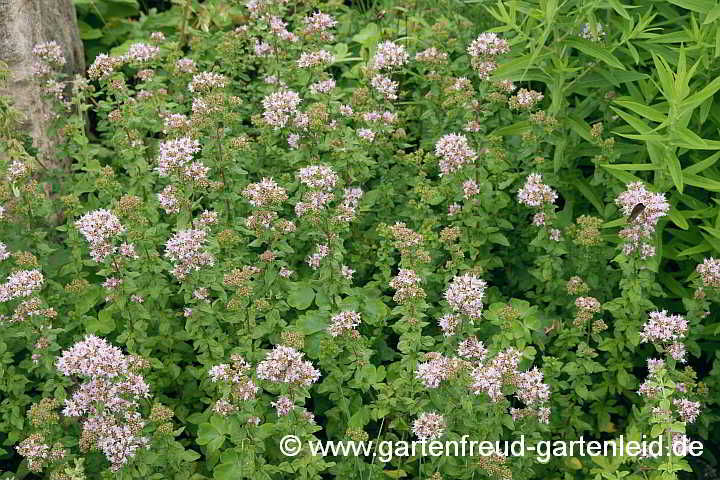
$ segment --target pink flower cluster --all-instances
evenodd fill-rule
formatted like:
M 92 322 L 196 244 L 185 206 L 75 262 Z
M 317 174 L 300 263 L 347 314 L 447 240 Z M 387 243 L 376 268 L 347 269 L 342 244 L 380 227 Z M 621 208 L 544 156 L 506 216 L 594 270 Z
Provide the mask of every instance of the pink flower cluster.
M 303 359 L 304 354 L 291 347 L 278 345 L 272 351 L 268 352 L 264 360 L 258 364 L 256 371 L 258 378 L 277 383 L 284 383 L 308 387 L 317 381 L 320 377 L 320 371 L 314 368 L 312 363 Z
M 520 203 L 533 208 L 541 208 L 546 204 L 552 204 L 557 198 L 557 193 L 550 187 L 542 183 L 542 175 L 535 173 L 529 175 L 525 184 L 519 192 L 517 197 Z
M 309 86 L 309 90 L 312 94 L 316 95 L 321 94 L 325 94 L 331 92 L 335 88 L 336 84 L 335 79 L 328 79 L 323 81 L 315 82 Z
M 495 57 L 501 54 L 509 52 L 510 48 L 507 41 L 497 36 L 497 34 L 490 32 L 481 33 L 466 49 L 471 57 L 471 65 L 478 73 L 481 79 L 488 79 L 490 75 L 497 67 Z
M 457 354 L 461 357 L 469 360 L 480 361 L 484 360 L 488 352 L 488 351 L 483 342 L 474 337 L 469 337 L 460 342 L 457 349 Z
M 504 398 L 503 389 L 507 385 L 515 388 L 515 396 L 527 406 L 523 409 L 510 409 L 514 420 L 528 416 L 537 416 L 540 422 L 549 423 L 550 409 L 544 405 L 549 401 L 550 391 L 549 386 L 543 383 L 543 375 L 536 367 L 529 371 L 521 372 L 517 367 L 522 354 L 516 350 L 512 348 L 497 354 L 488 364 L 481 364 L 476 367 L 471 374 L 473 381 L 471 389 L 475 394 L 486 393 L 494 403 Z
M 160 51 L 159 47 L 148 45 L 144 43 L 133 43 L 129 48 L 124 57 L 125 61 L 134 62 L 146 62 L 151 60 L 157 56 Z
M 401 268 L 399 271 L 397 276 L 392 278 L 389 284 L 391 288 L 396 290 L 393 300 L 397 303 L 403 303 L 410 299 L 425 297 L 425 293 L 421 286 L 421 280 L 415 271 Z
M 329 246 L 326 244 L 318 244 L 315 249 L 315 253 L 309 256 L 306 261 L 312 269 L 317 270 L 320 266 L 322 259 L 328 256 L 330 252 Z
M 217 383 L 223 383 L 229 386 L 232 400 L 236 402 L 247 402 L 255 399 L 260 389 L 249 376 L 250 365 L 239 355 L 235 354 L 231 356 L 232 364 L 222 364 L 214 366 L 209 369 L 209 376 L 212 382 Z M 224 399 L 222 399 L 215 403 L 214 411 L 219 414 L 225 416 L 236 411 L 238 407 Z
M 91 250 L 90 253 L 94 260 L 100 262 L 104 260 L 117 249 L 111 245 L 112 238 L 125 232 L 125 228 L 121 224 L 117 216 L 105 209 L 100 209 L 95 211 L 87 213 L 75 222 L 75 226 L 86 239 L 90 245 Z
M 274 16 L 269 17 L 269 23 L 271 31 L 282 40 L 285 41 L 294 43 L 299 41 L 299 37 L 293 33 L 287 30 L 287 23 L 283 21 L 280 17 Z
M 278 416 L 285 416 L 289 414 L 292 410 L 294 408 L 294 404 L 292 400 L 287 396 L 284 395 L 279 397 L 276 401 L 271 402 L 271 406 L 275 408 Z
M 286 189 L 280 186 L 270 178 L 264 178 L 259 182 L 250 184 L 243 190 L 242 194 L 249 202 L 254 207 L 264 207 L 272 205 L 278 205 L 284 202 L 288 198 Z
M 137 449 L 149 447 L 149 439 L 140 435 L 146 423 L 137 411 L 139 398 L 149 398 L 149 387 L 142 376 L 134 372 L 142 363 L 137 357 L 127 356 L 103 339 L 93 335 L 87 335 L 84 340 L 77 343 L 63 353 L 56 361 L 55 365 L 64 375 L 85 377 L 86 379 L 65 403 L 63 414 L 69 417 L 84 417 L 82 437 L 86 441 L 100 449 L 111 463 L 111 471 L 117 471 L 136 455 Z
M 446 314 L 437 321 L 445 336 L 451 336 L 455 334 L 457 326 L 460 324 L 461 320 L 457 315 L 451 314 Z
M 332 191 L 340 180 L 337 174 L 330 167 L 323 165 L 313 165 L 300 169 L 297 175 L 297 177 L 301 183 L 311 188 L 327 191 Z
M 451 133 L 444 136 L 438 140 L 435 146 L 435 154 L 441 158 L 439 165 L 441 176 L 450 174 L 456 172 L 463 166 L 472 163 L 478 154 L 469 146 L 468 139 L 464 135 Z
M 521 88 L 523 89 L 518 90 L 517 94 L 511 97 L 508 101 L 508 103 L 511 109 L 520 110 L 527 110 L 531 109 L 544 98 L 543 94 L 537 91 Z
M 476 39 L 472 41 L 467 50 L 472 57 L 493 56 L 509 52 L 510 48 L 508 42 L 500 37 L 496 34 L 491 32 L 483 32 Z
M 44 283 L 44 277 L 38 269 L 31 270 L 22 270 L 11 273 L 5 283 L 0 285 L 0 302 L 4 303 L 19 298 L 24 298 L 32 295 L 34 291 L 41 289 Z
M 643 331 L 640 332 L 641 342 L 647 342 L 666 346 L 667 350 L 671 357 L 678 361 L 685 361 L 685 347 L 682 343 L 678 341 L 684 338 L 688 330 L 688 325 L 687 321 L 683 316 L 674 314 L 668 315 L 666 310 L 649 312 L 649 319 L 643 326 Z
M 674 399 L 673 404 L 676 408 L 682 420 L 687 423 L 693 423 L 700 414 L 700 402 L 694 402 L 684 398 L 679 399 Z
M 441 437 L 447 425 L 444 417 L 436 412 L 427 412 L 420 415 L 413 423 L 412 429 L 414 434 L 421 440 L 429 440 Z
M 188 173 L 188 167 L 191 163 L 193 159 L 193 155 L 201 150 L 200 143 L 196 140 L 186 137 L 181 137 L 176 139 L 166 140 L 159 144 L 159 153 L 155 170 L 163 177 L 167 177 L 174 173 Z
M 297 66 L 300 68 L 313 68 L 329 66 L 334 62 L 334 57 L 332 53 L 326 50 L 319 50 L 312 52 L 302 52 L 297 62 Z
M 215 263 L 212 255 L 203 251 L 208 231 L 199 229 L 186 229 L 178 232 L 171 237 L 165 245 L 166 249 L 165 256 L 177 265 L 170 271 L 177 279 L 182 280 L 193 270 L 199 270 L 205 266 L 211 266 Z
M 175 63 L 175 68 L 178 72 L 185 73 L 194 73 L 196 68 L 194 60 L 187 58 L 180 58 Z
M 698 265 L 696 269 L 697 273 L 701 275 L 702 282 L 705 287 L 714 288 L 720 288 L 720 259 L 715 259 L 712 257 L 704 259 L 702 264 Z
M 399 87 L 399 83 L 392 80 L 388 75 L 376 74 L 371 78 L 370 82 L 371 86 L 387 100 L 395 100 L 398 98 L 397 91 Z
M 88 69 L 87 74 L 90 79 L 103 79 L 109 76 L 119 67 L 123 65 L 124 61 L 124 57 L 115 56 L 111 56 L 104 53 L 97 55 L 93 63 Z
M 54 41 L 40 43 L 35 45 L 32 51 L 33 55 L 37 58 L 32 67 L 33 75 L 38 76 L 42 76 L 49 75 L 55 69 L 62 67 L 66 62 L 62 49 L 58 43 Z
M 224 88 L 227 84 L 228 79 L 224 75 L 213 72 L 202 72 L 194 75 L 191 81 L 188 85 L 188 90 L 193 93 L 198 92 L 204 93 L 217 88 Z
M 409 59 L 409 55 L 406 51 L 404 46 L 396 44 L 390 41 L 386 41 L 377 45 L 376 51 L 374 56 L 370 61 L 368 65 L 370 69 L 379 71 L 384 70 L 389 70 L 401 67 L 406 64 Z
M 458 365 L 457 360 L 435 352 L 425 354 L 429 361 L 418 363 L 415 372 L 415 377 L 422 381 L 426 388 L 438 388 L 443 381 L 448 380 L 457 369 Z
M 331 322 L 327 330 L 330 335 L 334 337 L 337 337 L 346 333 L 352 335 L 358 332 L 354 329 L 361 323 L 361 314 L 353 311 L 345 311 L 335 315 L 331 318 Z
M 160 192 L 156 194 L 157 199 L 160 206 L 164 209 L 167 214 L 178 213 L 180 210 L 180 200 L 178 196 L 177 188 L 173 185 L 168 185 Z
M 655 255 L 654 247 L 648 243 L 648 239 L 653 235 L 656 225 L 660 218 L 667 215 L 670 209 L 670 205 L 666 200 L 664 195 L 648 191 L 641 182 L 634 182 L 627 185 L 628 189 L 616 198 L 615 202 L 622 210 L 623 214 L 629 217 L 635 207 L 642 202 L 644 209 L 627 227 L 620 231 L 619 235 L 626 240 L 622 252 L 627 255 L 639 250 L 643 259 Z
M 295 206 L 295 212 L 297 216 L 302 216 L 309 212 L 313 212 L 316 213 L 325 210 L 327 206 L 334 198 L 334 194 L 321 191 L 310 191 L 306 197 L 306 201 L 300 201 Z
M 468 274 L 454 277 L 444 294 L 444 296 L 450 306 L 455 312 L 466 315 L 474 320 L 481 318 L 483 307 L 483 301 L 487 284 L 485 281 L 473 275 Z
M 442 64 L 447 62 L 448 58 L 448 53 L 440 51 L 436 47 L 431 47 L 423 51 L 419 52 L 415 55 L 415 60 L 419 62 L 423 62 L 433 64 Z
M 295 92 L 291 90 L 281 90 L 265 97 L 262 102 L 264 109 L 263 116 L 266 123 L 278 129 L 286 126 L 290 120 L 292 116 L 298 114 L 297 107 L 302 101 L 299 95 Z
M 320 41 L 327 42 L 331 42 L 334 40 L 334 36 L 329 30 L 337 25 L 337 21 L 333 19 L 333 17 L 327 14 L 320 12 L 316 12 L 302 20 L 305 25 L 302 31 L 302 34 L 308 36 L 317 36 Z

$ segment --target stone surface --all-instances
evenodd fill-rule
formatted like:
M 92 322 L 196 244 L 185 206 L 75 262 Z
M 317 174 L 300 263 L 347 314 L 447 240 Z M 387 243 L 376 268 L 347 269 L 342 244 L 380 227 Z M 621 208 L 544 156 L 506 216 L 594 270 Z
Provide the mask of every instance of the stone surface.
M 0 0 L 0 59 L 8 65 L 12 76 L 6 90 L 0 93 L 11 96 L 15 105 L 25 116 L 25 127 L 34 140 L 34 146 L 39 149 L 45 165 L 65 168 L 67 161 L 53 156 L 53 145 L 56 140 L 49 135 L 47 117 L 51 110 L 48 104 L 42 99 L 38 85 L 33 81 L 32 72 L 33 59 L 32 49 L 36 44 L 54 40 L 62 47 L 66 60 L 64 71 L 69 74 L 84 72 L 84 53 L 77 26 L 75 10 L 71 0 Z

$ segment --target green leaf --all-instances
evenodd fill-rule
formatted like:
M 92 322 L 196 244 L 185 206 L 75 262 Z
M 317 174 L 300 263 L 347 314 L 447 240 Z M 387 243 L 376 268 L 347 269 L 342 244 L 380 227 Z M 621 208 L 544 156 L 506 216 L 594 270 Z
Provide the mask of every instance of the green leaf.
M 88 24 L 84 22 L 79 20 L 78 23 L 78 27 L 81 40 L 92 40 L 102 38 L 103 35 L 101 30 L 92 27 Z
M 657 170 L 661 168 L 656 165 L 652 164 L 600 164 L 600 166 L 609 169 L 613 170 L 632 171 L 648 171 Z
M 100 335 L 105 335 L 113 331 L 116 326 L 115 322 L 112 316 L 112 313 L 108 308 L 98 312 L 97 318 L 91 318 L 86 325 L 86 330 L 90 333 L 96 333 Z
M 703 13 L 708 13 L 716 7 L 715 0 L 668 0 L 668 2 L 681 7 L 687 10 Z
M 353 36 L 352 40 L 362 45 L 367 48 L 370 48 L 376 45 L 380 39 L 381 35 L 377 24 L 373 23 L 368 23 L 360 32 Z
M 683 101 L 678 109 L 678 116 L 683 116 L 685 112 L 694 110 L 698 106 L 717 92 L 720 88 L 720 77 L 717 77 L 701 90 L 694 94 L 689 96 Z
M 614 107 L 610 106 L 611 109 L 615 112 L 629 124 L 637 131 L 643 134 L 648 134 L 653 130 L 645 124 L 642 120 L 624 111 Z
M 677 126 L 671 130 L 671 144 L 676 147 L 698 150 L 720 150 L 720 141 L 704 139 L 699 136 L 687 128 Z
M 625 5 L 623 5 L 617 0 L 608 0 L 608 4 L 621 16 L 627 20 L 631 19 L 630 15 L 625 8 Z
M 683 230 L 686 230 L 690 227 L 687 221 L 684 217 L 682 213 L 673 207 L 669 212 L 668 216 L 673 223 Z
M 518 135 L 528 132 L 532 130 L 532 125 L 529 121 L 525 120 L 508 126 L 499 128 L 493 131 L 493 135 L 501 136 Z
M 649 120 L 660 123 L 665 123 L 668 119 L 665 114 L 650 106 L 647 106 L 637 102 L 626 100 L 620 100 L 618 99 L 613 102 Z
M 214 424 L 210 423 L 201 423 L 198 428 L 198 432 L 196 442 L 200 445 L 206 445 L 210 452 L 214 452 L 220 449 L 225 440 L 225 431 Z
M 676 154 L 669 149 L 667 147 L 665 153 L 666 164 L 669 170 L 674 184 L 678 191 L 681 193 L 683 192 L 683 180 L 682 167 L 678 158 Z
M 307 335 L 309 335 L 326 330 L 328 326 L 328 318 L 319 311 L 313 311 L 306 314 L 299 318 L 296 325 L 301 331 Z
M 518 73 L 527 71 L 531 66 L 551 55 L 547 52 L 534 55 L 529 54 L 501 64 L 492 72 L 492 79 L 496 80 L 509 79 L 523 79 L 528 77 L 522 74 L 516 78 L 513 75 Z M 541 76 L 547 80 L 551 79 L 545 75 Z
M 607 169 L 604 165 L 600 165 L 604 168 L 612 175 L 620 180 L 625 183 L 629 183 L 641 181 L 641 179 L 623 170 L 608 168 Z
M 699 254 L 712 250 L 712 246 L 706 242 L 691 247 L 681 251 L 677 254 L 678 257 L 683 256 L 687 256 Z
M 719 18 L 720 18 L 720 5 L 716 5 L 716 6 L 712 8 L 708 13 L 707 11 L 707 15 L 704 21 L 703 20 L 703 25 L 707 25 L 713 22 Z
M 702 188 L 706 190 L 720 192 L 720 181 L 718 181 L 699 176 L 700 175 L 691 175 L 685 174 L 683 178 L 685 182 L 690 185 Z
M 570 39 L 565 41 L 566 44 L 581 51 L 587 55 L 602 61 L 612 67 L 622 70 L 626 70 L 626 68 L 621 61 L 614 56 L 606 49 L 600 48 L 591 43 L 590 41 L 582 39 Z
M 601 215 L 603 211 L 603 203 L 598 195 L 590 185 L 584 180 L 578 177 L 573 178 L 573 182 L 583 196 L 585 196 L 596 209 Z
M 315 291 L 308 284 L 296 284 L 290 293 L 287 299 L 287 303 L 292 307 L 299 310 L 304 310 L 310 307 L 315 297 Z
M 683 170 L 683 175 L 688 175 L 697 174 L 710 167 L 715 164 L 720 157 L 720 152 L 716 152 L 716 153 L 707 158 L 688 167 Z

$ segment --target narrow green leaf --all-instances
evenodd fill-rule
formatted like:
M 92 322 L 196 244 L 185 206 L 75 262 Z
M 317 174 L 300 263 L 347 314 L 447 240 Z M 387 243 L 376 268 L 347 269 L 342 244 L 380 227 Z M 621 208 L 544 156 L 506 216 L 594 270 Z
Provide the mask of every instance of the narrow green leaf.
M 493 135 L 502 136 L 519 135 L 528 131 L 532 130 L 532 125 L 529 121 L 525 120 L 505 127 L 499 128 L 493 131 Z
M 621 4 L 618 0 L 608 0 L 609 5 L 621 16 L 627 20 L 629 20 L 632 18 L 625 8 L 625 6 Z
M 667 116 L 653 107 L 644 105 L 637 102 L 625 100 L 616 100 L 613 102 L 649 120 L 660 123 L 664 123 L 668 121 Z
M 610 108 L 615 112 L 637 131 L 643 134 L 647 134 L 653 130 L 648 126 L 640 119 L 620 109 L 616 108 L 611 105 Z
M 653 164 L 600 164 L 600 166 L 609 169 L 621 170 L 626 171 L 646 171 L 657 170 L 661 167 Z
M 683 181 L 682 166 L 677 156 L 674 152 L 669 149 L 666 149 L 665 154 L 665 160 L 672 179 L 675 186 L 681 194 L 684 186 Z
M 717 77 L 701 90 L 694 94 L 689 96 L 683 101 L 678 110 L 678 115 L 681 116 L 687 111 L 691 111 L 693 110 L 707 99 L 715 94 L 720 88 L 720 77 Z
M 683 176 L 684 182 L 690 185 L 705 189 L 711 191 L 720 192 L 720 181 L 718 181 L 699 176 L 700 175 L 691 175 L 687 174 Z
M 492 78 L 498 80 L 505 79 L 510 75 L 517 72 L 522 72 L 523 70 L 527 70 L 539 60 L 549 56 L 549 53 L 540 53 L 534 57 L 531 55 L 526 55 L 498 65 L 498 67 L 492 72 Z M 547 82 L 551 79 L 547 75 L 543 75 Z
M 681 229 L 686 230 L 690 227 L 682 212 L 673 207 L 669 212 L 668 215 L 671 221 Z
M 584 180 L 577 177 L 573 179 L 573 183 L 578 189 L 581 193 L 596 209 L 601 215 L 603 211 L 603 203 L 598 195 L 590 185 Z
M 715 228 L 704 225 L 701 225 L 699 228 L 704 230 L 709 233 L 715 238 L 720 239 L 720 229 Z
M 576 49 L 587 55 L 602 61 L 610 66 L 624 71 L 626 68 L 620 60 L 614 56 L 608 50 L 597 47 L 587 40 L 581 39 L 570 39 L 565 41 L 567 45 Z
M 681 127 L 676 127 L 671 130 L 671 136 L 670 141 L 673 146 L 694 150 L 720 150 L 720 141 L 704 139 L 700 137 L 689 129 Z
M 573 131 L 588 142 L 595 142 L 590 132 L 590 127 L 587 123 L 582 120 L 569 116 L 564 119 L 565 122 L 570 128 Z
M 613 176 L 617 178 L 623 182 L 627 184 L 629 183 L 641 181 L 641 179 L 634 175 L 626 171 L 609 168 L 605 169 Z
M 716 5 L 716 6 L 712 8 L 708 13 L 707 11 L 707 15 L 704 21 L 703 20 L 703 25 L 706 25 L 711 23 L 720 18 L 720 5 Z
M 704 13 L 709 13 L 715 6 L 715 0 L 668 0 L 668 2 L 681 7 L 685 9 L 697 12 Z
M 678 256 L 687 256 L 694 255 L 706 252 L 712 250 L 712 246 L 711 246 L 706 242 L 691 247 L 681 251 L 678 254 Z

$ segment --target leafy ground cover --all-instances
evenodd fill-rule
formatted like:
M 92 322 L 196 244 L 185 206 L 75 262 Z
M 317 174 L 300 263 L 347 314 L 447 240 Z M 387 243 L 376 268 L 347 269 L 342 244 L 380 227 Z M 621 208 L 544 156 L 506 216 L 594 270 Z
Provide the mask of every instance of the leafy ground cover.
M 65 79 L 57 73 L 64 54 L 52 41 L 37 46 L 37 79 L 56 104 L 56 134 L 63 139 L 52 162 L 39 158 L 18 125 L 11 98 L 0 99 L 3 170 L 1 240 L 0 432 L 3 478 L 284 479 L 469 479 L 492 478 L 642 479 L 711 478 L 717 469 L 720 322 L 712 305 L 720 298 L 720 210 L 715 192 L 720 191 L 720 110 L 717 106 L 720 8 L 709 0 L 557 2 L 282 2 L 150 2 L 76 1 L 90 61 L 87 75 Z M 282 454 L 279 441 L 286 435 L 320 441 L 519 440 L 533 446 L 548 440 L 662 440 L 679 448 L 669 456 L 560 455 L 545 462 L 526 456 L 313 456 L 306 447 L 297 457 Z M 680 449 L 691 441 L 704 442 L 701 458 Z

